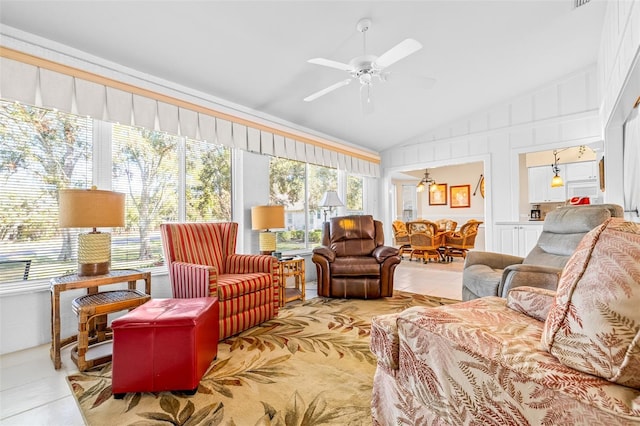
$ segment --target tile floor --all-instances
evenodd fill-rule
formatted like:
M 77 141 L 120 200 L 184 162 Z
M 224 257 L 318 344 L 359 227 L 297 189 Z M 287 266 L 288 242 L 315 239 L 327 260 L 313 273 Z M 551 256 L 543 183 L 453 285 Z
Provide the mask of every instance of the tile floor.
M 56 372 L 49 358 L 49 344 L 0 356 L 0 425 L 11 425 L 35 426 L 39 425 L 64 426 L 85 425 L 84 421 L 65 378 L 77 370 L 70 359 L 70 347 L 62 350 L 63 367 Z M 461 300 L 461 275 L 463 260 L 456 258 L 453 263 L 445 264 L 432 263 L 424 264 L 420 262 L 404 260 L 396 270 L 394 289 Z M 315 298 L 316 294 L 313 282 L 307 288 L 307 298 Z

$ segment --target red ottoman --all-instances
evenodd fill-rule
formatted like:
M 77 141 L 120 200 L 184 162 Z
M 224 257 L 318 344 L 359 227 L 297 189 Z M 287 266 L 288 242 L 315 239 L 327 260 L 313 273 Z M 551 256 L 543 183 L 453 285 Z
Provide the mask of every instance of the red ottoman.
M 113 336 L 112 381 L 112 392 L 116 399 L 122 398 L 126 392 L 156 392 L 173 390 L 195 393 L 202 377 L 217 354 L 219 329 L 219 314 L 218 299 L 213 297 L 186 299 L 153 299 L 112 322 Z

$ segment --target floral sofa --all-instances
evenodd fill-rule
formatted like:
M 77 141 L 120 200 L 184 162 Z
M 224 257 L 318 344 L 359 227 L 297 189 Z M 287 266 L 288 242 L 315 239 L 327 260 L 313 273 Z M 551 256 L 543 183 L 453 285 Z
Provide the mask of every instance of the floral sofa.
M 435 308 L 413 307 L 399 313 L 375 317 L 372 322 L 371 349 L 377 358 L 372 401 L 372 416 L 374 425 L 463 425 L 467 424 L 522 425 L 639 425 L 640 418 L 640 225 L 617 219 L 610 219 L 585 236 L 564 269 L 556 292 L 532 287 L 519 287 L 511 291 L 506 299 L 492 296 Z

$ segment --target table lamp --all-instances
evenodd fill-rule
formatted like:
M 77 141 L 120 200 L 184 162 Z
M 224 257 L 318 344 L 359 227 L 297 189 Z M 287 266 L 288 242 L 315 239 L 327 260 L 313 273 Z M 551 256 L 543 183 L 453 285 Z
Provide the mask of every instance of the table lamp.
M 340 199 L 336 191 L 331 190 L 325 192 L 319 206 L 324 207 L 323 211 L 324 215 L 324 222 L 328 221 L 327 220 L 327 209 L 331 213 L 334 207 L 340 207 L 344 205 Z
M 251 208 L 252 228 L 254 230 L 263 230 L 259 235 L 259 244 L 260 254 L 272 254 L 276 249 L 276 234 L 270 231 L 272 228 L 285 228 L 284 211 L 284 206 L 278 205 L 269 205 L 265 206 L 256 206 Z
M 109 272 L 111 260 L 111 237 L 110 233 L 96 231 L 96 227 L 121 227 L 125 225 L 124 212 L 125 194 L 110 191 L 98 190 L 94 186 L 90 189 L 65 189 L 59 191 L 59 225 L 63 228 L 94 228 L 91 232 L 79 234 L 78 239 L 78 276 L 85 276 L 105 275 Z

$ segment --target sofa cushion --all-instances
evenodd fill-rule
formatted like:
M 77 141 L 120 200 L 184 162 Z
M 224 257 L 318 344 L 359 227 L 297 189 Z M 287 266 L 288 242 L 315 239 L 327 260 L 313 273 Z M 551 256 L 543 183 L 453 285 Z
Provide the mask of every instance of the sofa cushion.
M 610 219 L 584 237 L 566 266 L 560 279 L 555 299 L 548 316 L 541 339 L 543 347 L 562 363 L 572 368 L 627 386 L 640 389 L 640 261 L 640 224 L 624 221 L 620 219 Z

